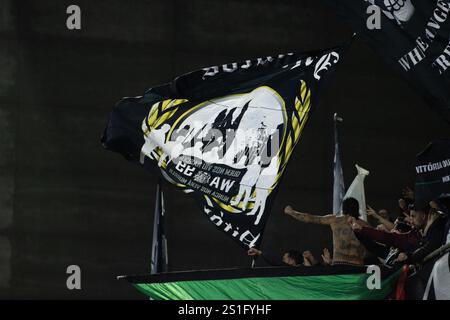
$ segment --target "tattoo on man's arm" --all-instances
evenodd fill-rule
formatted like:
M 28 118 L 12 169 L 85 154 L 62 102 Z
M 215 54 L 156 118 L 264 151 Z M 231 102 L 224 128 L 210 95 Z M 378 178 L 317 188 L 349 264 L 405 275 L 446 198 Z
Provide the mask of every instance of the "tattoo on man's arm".
M 300 221 L 305 222 L 309 222 L 308 220 L 308 216 L 306 214 L 298 212 L 295 212 L 291 214 L 294 218 Z
M 307 223 L 322 224 L 329 224 L 328 217 L 329 216 L 318 216 L 306 213 L 295 212 L 293 215 L 293 217 L 300 221 Z

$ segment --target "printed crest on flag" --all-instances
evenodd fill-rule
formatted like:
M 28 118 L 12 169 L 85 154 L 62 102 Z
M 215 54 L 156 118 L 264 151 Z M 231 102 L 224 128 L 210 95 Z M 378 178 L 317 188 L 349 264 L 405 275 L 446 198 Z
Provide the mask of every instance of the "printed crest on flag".
M 341 48 L 305 54 L 291 53 L 206 68 L 180 76 L 170 83 L 148 90 L 143 97 L 123 98 L 113 110 L 102 140 L 105 148 L 122 154 L 129 160 L 133 161 L 150 170 L 156 167 L 167 181 L 195 197 L 203 211 L 214 225 L 246 248 L 259 245 L 274 195 L 290 157 L 315 104 L 320 86 L 335 67 L 341 57 Z

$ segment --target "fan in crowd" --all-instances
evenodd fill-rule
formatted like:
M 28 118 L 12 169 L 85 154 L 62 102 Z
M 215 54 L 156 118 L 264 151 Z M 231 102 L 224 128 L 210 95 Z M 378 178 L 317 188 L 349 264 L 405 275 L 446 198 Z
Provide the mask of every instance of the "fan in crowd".
M 408 187 L 402 190 L 402 196 L 398 201 L 399 214 L 394 220 L 387 209 L 374 210 L 371 206 L 367 206 L 367 215 L 374 225 L 372 226 L 359 218 L 359 202 L 353 198 L 344 199 L 343 208 L 344 214 L 340 216 L 332 215 L 318 216 L 296 211 L 289 206 L 285 208 L 285 213 L 302 222 L 322 224 L 330 226 L 333 232 L 333 257 L 328 249 L 324 248 L 321 254 L 321 261 L 315 258 L 310 250 L 289 250 L 279 257 L 265 253 L 255 248 L 250 248 L 247 255 L 255 257 L 261 256 L 268 265 L 299 267 L 329 266 L 340 264 L 361 266 L 371 260 L 370 256 L 375 257 L 375 262 L 390 268 L 395 268 L 404 264 L 417 264 L 422 262 L 427 256 L 446 242 L 450 227 L 450 221 L 448 217 L 448 208 L 438 200 L 432 200 L 427 204 L 420 207 L 414 205 L 414 191 Z M 349 260 L 344 258 L 353 257 Z

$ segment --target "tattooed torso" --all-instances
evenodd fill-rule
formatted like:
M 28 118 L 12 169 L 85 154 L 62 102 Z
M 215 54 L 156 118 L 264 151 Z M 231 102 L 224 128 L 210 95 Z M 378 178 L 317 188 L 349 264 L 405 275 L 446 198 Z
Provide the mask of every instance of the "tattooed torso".
M 346 263 L 359 265 L 363 265 L 364 263 L 365 248 L 363 246 L 356 237 L 353 232 L 353 231 L 347 222 L 347 218 L 343 217 L 337 217 L 331 225 L 331 227 L 333 234 L 333 263 Z

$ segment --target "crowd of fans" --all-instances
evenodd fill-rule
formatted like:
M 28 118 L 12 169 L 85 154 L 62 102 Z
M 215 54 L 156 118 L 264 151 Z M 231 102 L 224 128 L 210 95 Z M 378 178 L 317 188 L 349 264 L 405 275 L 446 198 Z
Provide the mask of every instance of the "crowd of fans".
M 333 232 L 333 257 L 328 249 L 324 248 L 319 260 L 308 250 L 301 252 L 297 250 L 289 250 L 280 257 L 274 257 L 255 248 L 249 250 L 248 255 L 255 257 L 260 256 L 270 265 L 300 266 L 311 267 L 320 265 L 325 266 L 340 264 L 356 265 L 379 264 L 389 268 L 395 268 L 401 265 L 422 263 L 425 258 L 448 241 L 449 227 L 448 209 L 444 203 L 438 200 L 434 200 L 421 207 L 414 206 L 414 191 L 407 187 L 402 192 L 402 196 L 398 201 L 398 213 L 392 213 L 385 209 L 375 209 L 367 205 L 367 222 L 361 219 L 359 215 L 359 202 L 351 197 L 343 201 L 343 215 L 316 216 L 296 211 L 289 206 L 285 208 L 285 213 L 305 223 L 315 223 L 330 226 Z M 358 261 L 358 256 L 363 251 L 363 257 Z

